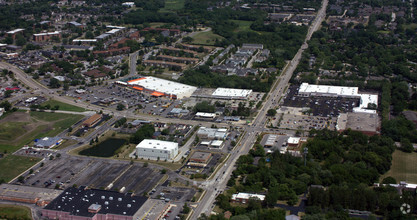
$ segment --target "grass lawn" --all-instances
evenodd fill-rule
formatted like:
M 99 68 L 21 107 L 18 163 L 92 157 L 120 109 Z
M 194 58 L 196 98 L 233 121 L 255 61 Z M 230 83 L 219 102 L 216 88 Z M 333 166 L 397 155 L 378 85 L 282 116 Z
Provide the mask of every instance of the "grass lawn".
M 9 153 L 11 153 L 22 147 L 23 145 L 28 144 L 37 138 L 48 136 L 55 136 L 75 123 L 84 117 L 81 115 L 77 115 L 58 113 L 36 112 L 32 112 L 28 113 L 24 112 L 15 112 L 0 122 L 0 152 L 4 152 L 5 150 Z M 14 121 L 15 118 L 27 118 L 20 121 Z
M 23 126 L 29 123 L 27 122 L 5 122 L 1 124 L 0 129 L 0 140 L 11 141 L 15 140 L 17 134 L 21 134 L 25 132 L 26 131 Z
M 239 25 L 238 28 L 235 29 L 234 32 L 247 31 L 251 31 L 250 27 L 253 22 L 253 21 L 236 20 L 229 20 Z
M 151 24 L 150 22 L 150 27 L 153 28 L 161 27 L 162 26 L 167 24 L 169 23 L 157 22 L 152 22 Z
M 22 219 L 20 220 L 32 219 L 31 211 L 28 207 L 22 206 L 12 205 L 4 204 L 0 204 L 0 216 L 5 219 Z
M 79 112 L 83 112 L 86 110 L 83 108 L 79 107 L 65 103 L 61 102 L 52 99 L 43 103 L 42 106 L 44 106 L 48 104 L 52 107 L 59 105 L 59 109 L 57 110 L 70 111 Z
M 0 160 L 0 170 L 3 172 L 0 172 L 0 179 L 2 179 L 7 182 L 14 178 L 15 177 L 41 160 L 41 159 L 37 158 L 20 156 L 12 155 L 7 155 L 7 156 L 1 159 Z
M 160 12 L 173 11 L 182 9 L 184 6 L 185 0 L 166 0 L 165 3 L 164 9 L 163 7 L 160 11 Z
M 413 152 L 414 153 L 405 153 L 399 150 L 396 150 L 393 154 L 393 158 L 391 168 L 387 173 L 380 177 L 381 182 L 383 178 L 390 176 L 394 177 L 397 181 L 397 182 L 401 181 L 405 181 L 408 183 L 412 183 L 417 184 L 417 153 Z
M 55 147 L 52 148 L 55 149 L 63 149 L 72 145 L 76 144 L 78 142 L 74 140 L 64 140 L 61 144 Z
M 208 45 L 211 46 L 215 44 L 216 39 L 220 40 L 219 41 L 223 39 L 223 37 L 219 35 L 215 34 L 211 31 L 207 31 L 209 32 L 201 32 L 193 36 L 193 39 L 192 44 L 204 45 Z
M 408 24 L 405 24 L 403 25 L 404 29 L 410 29 L 415 30 L 417 27 L 417 23 L 412 23 Z

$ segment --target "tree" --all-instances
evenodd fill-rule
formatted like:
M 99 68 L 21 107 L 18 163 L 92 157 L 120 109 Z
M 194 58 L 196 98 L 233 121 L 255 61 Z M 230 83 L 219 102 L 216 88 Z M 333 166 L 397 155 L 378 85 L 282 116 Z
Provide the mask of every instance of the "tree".
M 396 179 L 390 176 L 387 177 L 382 180 L 382 184 L 395 184 L 397 183 Z
M 50 78 L 49 87 L 54 88 L 59 88 L 61 86 L 59 80 L 58 80 L 54 78 L 52 78 L 51 80 Z
M 405 138 L 402 138 L 401 141 L 401 150 L 405 152 L 410 153 L 414 151 L 414 148 L 412 144 L 409 139 Z
M 181 40 L 186 43 L 191 43 L 193 40 L 194 39 L 188 36 L 186 37 L 185 37 Z
M 267 115 L 272 117 L 276 115 L 277 111 L 274 109 L 270 109 L 267 111 Z
M 10 110 L 12 106 L 10 102 L 6 101 L 5 101 L 1 103 L 0 104 L 0 108 L 4 108 L 6 110 L 4 111 L 9 111 Z
M 186 202 L 183 207 L 182 213 L 183 212 L 184 214 L 188 214 L 191 210 L 188 206 Z
M 148 167 L 148 162 L 145 162 L 143 165 L 143 167 Z
M 167 172 L 167 170 L 166 169 L 162 169 L 161 172 L 161 174 L 166 174 Z
M 4 97 L 7 98 L 11 97 L 11 94 L 14 92 L 11 90 L 6 90 L 4 93 Z
M 126 106 L 121 103 L 119 103 L 116 108 L 116 110 L 121 111 L 125 110 L 126 107 L 124 107 Z
M 24 46 L 26 44 L 26 40 L 23 35 L 19 35 L 21 34 L 17 35 L 16 41 L 16 45 L 19 46 Z
M 19 176 L 18 179 L 19 182 L 23 182 L 24 181 L 24 177 L 23 176 Z

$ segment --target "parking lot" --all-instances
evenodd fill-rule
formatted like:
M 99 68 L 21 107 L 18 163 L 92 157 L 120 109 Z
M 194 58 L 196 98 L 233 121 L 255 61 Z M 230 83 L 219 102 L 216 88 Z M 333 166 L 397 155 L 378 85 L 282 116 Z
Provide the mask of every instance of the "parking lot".
M 87 88 L 82 92 L 78 90 L 73 89 L 67 92 L 66 95 L 91 104 L 103 107 L 109 107 L 115 109 L 119 103 L 123 104 L 129 109 L 133 111 L 137 109 L 139 113 L 167 116 L 169 111 L 175 106 L 182 102 L 179 100 L 170 100 L 167 98 L 159 97 L 161 98 L 156 98 L 145 92 L 140 92 L 130 88 L 114 84 L 110 85 L 104 86 L 95 86 Z
M 165 202 L 178 203 L 190 202 L 196 192 L 197 191 L 193 188 L 179 187 L 168 187 L 168 182 L 167 180 L 166 184 L 162 184 L 162 185 L 152 190 L 148 193 L 151 198 L 158 199 L 165 201 Z
M 313 116 L 330 117 L 337 117 L 341 113 L 352 112 L 353 107 L 358 107 L 360 103 L 360 98 L 332 97 L 325 97 L 315 96 L 305 97 L 297 95 L 298 91 L 298 87 L 294 86 L 291 86 L 288 91 L 285 99 L 283 105 L 284 106 L 303 108 L 311 108 L 307 113 Z
M 294 129 L 307 130 L 314 129 L 318 130 L 322 129 L 327 128 L 331 130 L 335 129 L 335 127 L 337 123 L 337 117 L 324 117 L 316 116 L 300 115 L 288 114 L 284 114 L 282 118 L 281 123 L 276 125 L 277 126 L 282 129 L 289 129 L 296 130 Z
M 55 188 L 57 184 L 62 188 L 64 188 L 75 185 L 80 186 L 85 185 L 93 188 L 104 189 L 108 187 L 112 182 L 113 186 L 108 189 L 119 190 L 125 187 L 125 192 L 133 192 L 137 194 L 141 194 L 152 189 L 162 176 L 158 171 L 146 168 L 138 164 L 131 165 L 127 162 L 95 159 L 91 158 L 60 157 L 53 160 L 47 159 L 44 161 L 45 165 L 35 170 L 32 174 L 28 174 L 23 184 L 39 187 L 51 188 Z

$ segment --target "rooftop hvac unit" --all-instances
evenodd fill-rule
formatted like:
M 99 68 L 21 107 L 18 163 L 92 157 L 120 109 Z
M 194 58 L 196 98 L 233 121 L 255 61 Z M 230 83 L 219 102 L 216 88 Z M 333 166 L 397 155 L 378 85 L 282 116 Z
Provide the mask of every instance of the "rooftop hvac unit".
M 109 202 L 107 201 L 106 200 L 104 204 L 106 205 L 109 205 Z
M 113 200 L 113 197 L 109 197 L 109 200 Z
M 122 198 L 118 198 L 118 201 L 122 201 Z

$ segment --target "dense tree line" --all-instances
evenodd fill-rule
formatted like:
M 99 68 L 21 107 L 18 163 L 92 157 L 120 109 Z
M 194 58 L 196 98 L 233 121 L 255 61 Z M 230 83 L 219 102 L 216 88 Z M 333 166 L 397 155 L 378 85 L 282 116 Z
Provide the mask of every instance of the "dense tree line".
M 346 217 L 343 209 L 351 209 L 366 210 L 379 213 L 388 217 L 399 216 L 399 206 L 395 205 L 400 201 L 397 192 L 388 188 L 374 189 L 370 187 L 379 180 L 380 176 L 390 169 L 393 152 L 395 148 L 394 142 L 390 137 L 382 136 L 375 136 L 369 137 L 359 132 L 348 130 L 340 134 L 326 129 L 311 132 L 312 138 L 304 145 L 309 148 L 306 167 L 302 158 L 276 152 L 266 156 L 262 145 L 256 144 L 249 154 L 241 156 L 236 163 L 236 169 L 228 182 L 229 190 L 217 198 L 217 203 L 222 209 L 230 211 L 235 214 L 239 213 L 238 207 L 232 206 L 229 202 L 231 194 L 238 192 L 248 192 L 266 194 L 266 202 L 258 204 L 263 208 L 274 207 L 278 200 L 286 200 L 288 204 L 292 205 L 296 203 L 299 195 L 307 191 L 308 186 L 319 185 L 323 187 L 313 187 L 309 199 L 307 212 L 312 215 L 320 213 L 324 211 L 330 213 L 329 216 L 339 214 Z M 261 157 L 256 164 L 254 162 L 256 157 Z M 383 197 L 386 201 L 380 202 Z M 414 195 L 411 200 L 415 200 Z M 248 210 L 252 209 L 248 205 Z
M 206 66 L 202 66 L 198 69 L 193 69 L 184 71 L 184 74 L 180 77 L 179 81 L 183 83 L 192 85 L 200 87 L 207 87 L 214 88 L 221 87 L 232 88 L 247 89 L 251 89 L 258 92 L 268 92 L 276 75 L 271 74 L 266 82 L 262 81 L 260 77 L 252 76 L 242 77 L 234 75 L 235 76 L 227 76 L 223 74 L 213 72 Z
M 138 144 L 143 140 L 148 138 L 152 138 L 153 134 L 154 134 L 155 130 L 152 124 L 145 124 L 136 131 L 129 139 L 130 143 Z

